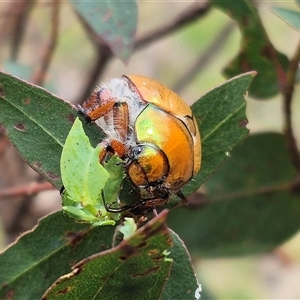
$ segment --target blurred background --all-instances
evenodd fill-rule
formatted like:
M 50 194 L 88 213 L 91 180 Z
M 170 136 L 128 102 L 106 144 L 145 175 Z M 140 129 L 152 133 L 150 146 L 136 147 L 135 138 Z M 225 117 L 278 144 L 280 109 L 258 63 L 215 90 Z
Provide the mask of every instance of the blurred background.
M 206 2 L 202 1 L 195 6 L 203 8 L 203 13 L 195 19 L 159 38 L 156 38 L 135 50 L 126 65 L 116 58 L 112 58 L 101 64 L 99 60 L 99 47 L 87 32 L 68 1 L 60 2 L 59 10 L 56 14 L 58 24 L 57 33 L 51 26 L 53 19 L 53 3 L 49 1 L 0 2 L 0 70 L 39 85 L 38 72 L 48 50 L 49 62 L 42 84 L 45 88 L 63 99 L 74 103 L 82 102 L 92 90 L 90 86 L 92 76 L 96 84 L 103 80 L 113 77 L 119 77 L 123 74 L 140 74 L 156 79 L 178 93 L 190 105 L 209 90 L 225 81 L 222 70 L 238 53 L 241 37 L 238 27 L 226 14 L 214 8 L 208 8 Z M 257 256 L 233 258 L 204 259 L 200 257 L 193 257 L 194 265 L 200 281 L 214 299 L 300 299 L 300 233 L 271 253 Z M 61 201 L 59 192 L 44 184 L 43 179 L 26 165 L 4 135 L 0 135 L 0 251 L 24 232 L 33 228 L 37 223 L 38 219 L 49 213 L 61 209 Z M 194 3 L 186 1 L 179 2 L 163 1 L 138 1 L 139 12 L 137 34 L 137 41 L 172 24 L 193 7 Z M 271 7 L 278 4 L 295 10 L 296 4 L 291 2 L 261 1 L 258 6 L 260 16 L 271 40 L 276 49 L 285 54 L 290 58 L 293 54 L 300 35 L 270 11 Z M 283 131 L 282 95 L 263 101 L 247 97 L 247 114 L 251 133 L 268 131 L 279 132 Z M 300 91 L 298 85 L 295 92 L 293 106 L 293 120 L 299 147 L 300 147 Z M 55 42 L 50 38 L 56 35 Z

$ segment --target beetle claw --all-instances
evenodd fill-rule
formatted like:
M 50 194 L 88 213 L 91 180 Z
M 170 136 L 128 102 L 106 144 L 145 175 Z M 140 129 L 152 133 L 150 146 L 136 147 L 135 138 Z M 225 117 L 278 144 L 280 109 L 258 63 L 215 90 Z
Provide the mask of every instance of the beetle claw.
M 60 189 L 60 195 L 61 195 L 65 192 L 65 188 L 63 184 Z

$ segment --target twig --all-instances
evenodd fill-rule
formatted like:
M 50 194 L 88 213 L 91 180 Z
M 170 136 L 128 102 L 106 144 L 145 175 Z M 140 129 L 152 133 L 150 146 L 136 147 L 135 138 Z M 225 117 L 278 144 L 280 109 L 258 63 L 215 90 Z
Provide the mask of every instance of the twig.
M 5 190 L 0 191 L 0 199 L 2 199 L 5 197 L 25 196 L 31 196 L 36 194 L 42 191 L 48 190 L 52 190 L 55 188 L 48 182 L 43 182 L 41 183 L 35 182 L 32 183 L 27 185 L 16 187 L 9 188 Z
M 289 152 L 291 156 L 291 160 L 293 164 L 299 175 L 300 175 L 300 154 L 297 145 L 293 130 L 292 123 L 292 113 L 291 108 L 295 82 L 296 82 L 296 76 L 298 68 L 300 61 L 300 40 L 299 42 L 296 51 L 290 62 L 287 74 L 285 87 L 283 92 L 284 94 L 284 103 L 285 125 L 285 132 L 287 145 Z
M 29 213 L 33 203 L 33 198 L 29 196 L 24 196 L 26 197 L 22 197 L 22 200 L 19 205 L 16 212 L 15 211 L 13 215 L 9 225 L 7 226 L 6 231 L 7 235 L 10 240 L 8 242 L 10 243 L 16 240 L 17 236 L 19 236 L 21 231 L 22 232 L 23 232 L 29 229 L 25 227 L 24 226 L 24 217 Z
M 40 68 L 39 66 L 37 70 L 33 76 L 33 78 L 32 82 L 38 85 L 42 85 L 45 79 L 46 73 L 51 61 L 57 43 L 59 30 L 58 31 L 59 23 L 59 9 L 60 5 L 59 0 L 53 0 L 52 5 L 52 17 L 51 28 L 49 42 L 46 48 L 42 58 Z
M 273 250 L 272 253 L 277 260 L 279 261 L 282 266 L 286 266 L 287 267 L 292 266 L 294 262 L 293 261 L 292 257 L 281 247 L 281 244 L 280 246 Z
M 297 193 L 300 189 L 300 178 L 296 178 L 296 179 L 286 182 L 279 184 L 269 185 L 261 187 L 255 187 L 254 189 L 246 191 L 246 190 L 237 191 L 233 191 L 229 193 L 224 193 L 216 195 L 212 195 L 208 194 L 200 193 L 199 192 L 195 193 L 189 197 L 189 206 L 195 208 L 197 207 L 200 208 L 208 204 L 216 203 L 238 199 L 253 197 L 260 195 L 268 195 L 276 192 L 285 191 L 291 191 Z
M 133 49 L 137 50 L 149 44 L 150 43 L 162 38 L 167 35 L 168 35 L 185 26 L 195 21 L 200 17 L 206 14 L 210 7 L 208 1 L 204 1 L 200 2 L 197 2 L 190 6 L 186 11 L 181 14 L 174 20 L 164 26 L 157 29 L 144 36 L 137 40 Z
M 210 58 L 217 52 L 221 50 L 221 45 L 224 44 L 227 39 L 235 27 L 235 22 L 227 23 L 215 38 L 211 45 L 207 48 L 203 54 L 201 54 L 197 61 L 193 63 L 190 69 L 183 75 L 173 84 L 172 90 L 178 93 L 189 83 L 192 81 L 195 76 L 199 75 L 200 72 L 204 70 L 205 66 L 210 62 Z
M 207 1 L 203 2 L 200 2 L 193 5 L 186 11 L 174 20 L 168 24 L 158 29 L 154 30 L 148 34 L 136 40 L 134 50 L 137 50 L 167 35 L 172 33 L 188 24 L 192 23 L 205 14 L 209 9 L 209 5 Z M 98 79 L 101 75 L 109 61 L 113 56 L 112 51 L 101 41 L 91 32 L 91 28 L 79 17 L 88 33 L 91 37 L 94 42 L 98 45 L 97 50 L 97 61 L 94 65 L 91 71 L 85 88 L 82 93 L 75 102 L 80 103 L 86 100 L 95 86 Z
M 90 96 L 91 92 L 95 87 L 97 83 L 99 75 L 103 73 L 106 66 L 110 60 L 112 58 L 113 54 L 111 50 L 90 26 L 81 15 L 77 13 L 77 15 L 90 39 L 95 45 L 96 51 L 96 60 L 91 69 L 89 73 L 87 82 L 82 92 L 75 101 L 75 103 L 81 103 L 87 99 Z
M 96 45 L 97 49 L 97 53 L 96 62 L 94 63 L 89 75 L 88 74 L 88 79 L 86 84 L 81 95 L 76 99 L 75 103 L 80 103 L 84 101 L 90 96 L 91 92 L 95 87 L 97 84 L 100 74 L 102 74 L 109 61 L 112 56 L 112 52 L 106 44 L 100 43 Z
M 13 16 L 14 19 L 13 24 L 12 36 L 11 40 L 12 42 L 11 46 L 10 57 L 12 60 L 16 60 L 18 55 L 26 27 L 26 23 L 28 19 L 29 14 L 33 6 L 34 2 L 35 1 L 19 1 L 15 2 L 12 2 L 9 10 L 7 14 Z

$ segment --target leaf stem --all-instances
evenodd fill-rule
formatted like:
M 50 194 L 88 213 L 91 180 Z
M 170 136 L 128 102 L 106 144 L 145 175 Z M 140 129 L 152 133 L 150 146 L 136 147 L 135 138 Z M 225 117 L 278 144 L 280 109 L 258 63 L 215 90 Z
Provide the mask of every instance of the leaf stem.
M 288 68 L 285 87 L 283 91 L 284 108 L 285 120 L 285 133 L 288 150 L 291 156 L 291 160 L 298 174 L 300 175 L 300 154 L 297 145 L 292 125 L 292 111 L 291 109 L 295 83 L 296 81 L 296 76 L 298 68 L 300 61 L 300 39 L 297 47 L 296 51 L 290 62 L 289 68 Z

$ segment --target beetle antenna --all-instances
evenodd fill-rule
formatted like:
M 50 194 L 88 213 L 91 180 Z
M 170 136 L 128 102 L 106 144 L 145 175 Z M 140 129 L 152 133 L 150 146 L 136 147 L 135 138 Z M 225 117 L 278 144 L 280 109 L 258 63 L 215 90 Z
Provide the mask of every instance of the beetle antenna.
M 136 206 L 136 204 L 134 205 L 121 206 L 116 202 L 108 203 L 106 203 L 104 193 L 102 189 L 102 195 L 103 203 L 107 212 L 116 213 L 121 213 L 127 210 L 131 209 L 131 208 Z M 114 208 L 112 207 L 114 204 L 118 204 L 119 206 Z
M 184 195 L 180 189 L 176 194 L 182 201 L 183 204 L 188 204 L 188 200 L 187 199 Z

